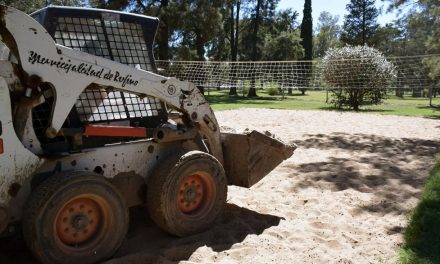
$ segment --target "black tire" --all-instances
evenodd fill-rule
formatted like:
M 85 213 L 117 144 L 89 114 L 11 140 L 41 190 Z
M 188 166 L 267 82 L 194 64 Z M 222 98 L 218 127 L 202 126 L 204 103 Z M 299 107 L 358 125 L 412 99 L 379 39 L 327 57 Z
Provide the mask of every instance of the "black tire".
M 160 228 L 169 233 L 178 236 L 186 236 L 203 231 L 210 227 L 222 212 L 226 202 L 227 190 L 227 182 L 224 169 L 219 161 L 212 156 L 206 153 L 198 151 L 191 151 L 179 157 L 171 158 L 161 164 L 149 180 L 147 185 L 147 203 L 149 212 L 152 219 Z
M 100 175 L 86 172 L 57 173 L 38 186 L 30 196 L 22 220 L 24 237 L 28 246 L 35 256 L 43 263 L 79 263 L 83 264 L 94 263 L 107 259 L 113 255 L 122 243 L 127 232 L 129 218 L 128 210 L 122 197 L 117 189 Z

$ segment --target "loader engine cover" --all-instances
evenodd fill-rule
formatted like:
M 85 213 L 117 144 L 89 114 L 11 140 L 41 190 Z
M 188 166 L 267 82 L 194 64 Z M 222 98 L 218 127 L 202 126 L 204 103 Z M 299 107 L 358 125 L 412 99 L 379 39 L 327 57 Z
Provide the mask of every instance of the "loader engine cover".
M 224 154 L 224 167 L 228 178 L 229 184 L 249 188 L 258 182 L 282 162 L 292 156 L 296 146 L 283 143 L 282 141 L 271 135 L 265 135 L 257 131 L 253 131 L 247 134 L 222 133 L 221 135 Z

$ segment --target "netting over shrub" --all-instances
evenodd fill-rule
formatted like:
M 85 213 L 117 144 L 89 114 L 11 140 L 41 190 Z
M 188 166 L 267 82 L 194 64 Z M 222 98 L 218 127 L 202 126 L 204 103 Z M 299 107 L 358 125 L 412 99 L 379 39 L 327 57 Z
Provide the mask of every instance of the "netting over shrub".
M 331 89 L 332 95 L 332 102 L 337 108 L 348 107 L 358 110 L 360 105 L 367 104 L 380 104 L 386 95 L 386 89 L 392 81 L 395 76 L 395 68 L 394 64 L 390 62 L 377 50 L 370 47 L 360 46 L 352 47 L 349 46 L 341 48 L 335 49 L 330 49 L 322 60 L 321 69 L 322 78 Z

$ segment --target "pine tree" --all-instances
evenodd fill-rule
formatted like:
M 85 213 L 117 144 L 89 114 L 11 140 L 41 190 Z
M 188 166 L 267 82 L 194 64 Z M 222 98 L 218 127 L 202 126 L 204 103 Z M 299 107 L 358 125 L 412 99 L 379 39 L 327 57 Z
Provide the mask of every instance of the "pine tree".
M 312 60 L 313 58 L 313 29 L 312 8 L 312 4 L 311 0 L 305 0 L 304 8 L 303 13 L 303 17 L 301 26 L 301 30 L 302 46 L 304 47 L 305 55 L 304 59 L 307 60 Z
M 373 46 L 373 37 L 375 33 L 379 26 L 377 19 L 380 13 L 380 12 L 375 6 L 375 0 L 351 0 L 349 4 L 347 4 L 346 8 L 349 14 L 345 16 L 343 28 L 343 32 L 341 36 L 342 42 L 352 45 L 366 45 Z

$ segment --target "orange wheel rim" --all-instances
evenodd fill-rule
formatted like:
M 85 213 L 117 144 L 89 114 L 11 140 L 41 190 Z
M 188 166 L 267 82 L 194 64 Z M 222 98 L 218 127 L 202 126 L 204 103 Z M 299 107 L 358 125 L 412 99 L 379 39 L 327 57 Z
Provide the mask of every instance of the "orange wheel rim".
M 59 212 L 55 222 L 56 233 L 61 242 L 69 246 L 82 244 L 89 241 L 93 238 L 100 232 L 100 228 L 103 216 L 102 208 L 98 202 L 90 198 L 81 197 L 72 200 L 65 204 Z
M 178 207 L 183 213 L 188 214 L 192 213 L 198 210 L 206 205 L 210 200 L 212 196 L 212 188 L 210 180 L 210 176 L 200 173 L 198 174 L 193 174 L 186 177 L 180 182 L 177 198 Z

